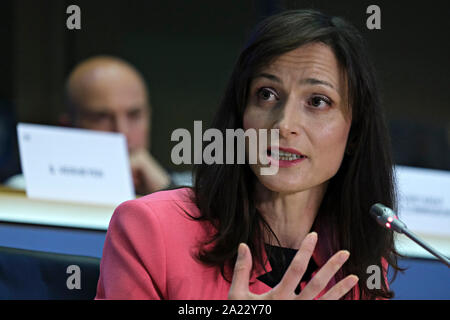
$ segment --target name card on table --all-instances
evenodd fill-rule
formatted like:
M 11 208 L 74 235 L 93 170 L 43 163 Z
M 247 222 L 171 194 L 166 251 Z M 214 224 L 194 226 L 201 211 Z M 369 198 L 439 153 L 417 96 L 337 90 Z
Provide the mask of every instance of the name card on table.
M 398 210 L 400 219 L 413 231 L 423 234 L 427 234 L 435 236 L 444 237 L 450 240 L 450 171 L 427 169 L 403 166 L 396 166 L 395 170 L 397 186 L 397 193 L 399 204 Z
M 39 199 L 107 205 L 115 206 L 126 200 L 134 199 L 135 196 L 125 138 L 122 134 L 71 128 L 19 123 L 17 128 L 21 165 L 25 180 L 27 197 Z

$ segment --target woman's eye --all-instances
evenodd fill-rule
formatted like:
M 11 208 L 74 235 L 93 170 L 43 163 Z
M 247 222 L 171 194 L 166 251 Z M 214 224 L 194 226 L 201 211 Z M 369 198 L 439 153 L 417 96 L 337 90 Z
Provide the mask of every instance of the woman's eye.
M 331 100 L 328 98 L 324 96 L 312 96 L 308 102 L 310 105 L 316 108 L 328 106 L 331 106 Z
M 271 90 L 267 88 L 260 88 L 257 93 L 258 97 L 262 99 L 262 100 L 269 101 L 277 100 L 277 97 L 275 93 Z

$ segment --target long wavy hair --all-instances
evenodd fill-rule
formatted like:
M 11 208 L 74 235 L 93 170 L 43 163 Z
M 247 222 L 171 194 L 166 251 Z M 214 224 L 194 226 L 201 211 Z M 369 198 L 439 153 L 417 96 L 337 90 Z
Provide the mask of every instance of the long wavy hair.
M 318 42 L 329 45 L 347 76 L 349 104 L 352 112 L 352 121 L 345 154 L 341 166 L 335 176 L 331 178 L 314 223 L 321 221 L 329 228 L 333 252 L 346 248 L 352 255 L 335 277 L 337 282 L 347 274 L 356 274 L 359 278 L 359 299 L 392 298 L 393 292 L 389 290 L 387 281 L 382 277 L 381 288 L 369 290 L 366 284 L 368 277 L 367 266 L 378 265 L 381 271 L 383 257 L 394 270 L 394 279 L 399 269 L 392 233 L 379 226 L 369 215 L 370 206 L 378 202 L 395 209 L 396 205 L 389 137 L 382 110 L 374 69 L 368 58 L 367 47 L 364 40 L 356 29 L 342 18 L 328 16 L 313 10 L 291 10 L 266 18 L 257 26 L 237 60 L 218 111 L 210 127 L 220 129 L 225 137 L 225 130 L 243 128 L 243 115 L 247 104 L 249 85 L 252 78 L 258 70 L 283 54 L 309 43 Z M 202 214 L 196 219 L 210 222 L 214 227 L 214 233 L 199 246 L 198 259 L 207 265 L 220 267 L 223 275 L 228 282 L 231 277 L 225 271 L 226 266 L 232 267 L 236 261 L 238 243 L 244 242 L 248 244 L 254 258 L 253 271 L 257 264 L 263 266 L 264 235 L 268 232 L 276 238 L 275 234 L 256 207 L 254 197 L 256 177 L 247 164 L 201 164 L 194 167 L 194 189 L 195 201 Z M 357 298 L 355 290 L 351 290 L 345 298 Z

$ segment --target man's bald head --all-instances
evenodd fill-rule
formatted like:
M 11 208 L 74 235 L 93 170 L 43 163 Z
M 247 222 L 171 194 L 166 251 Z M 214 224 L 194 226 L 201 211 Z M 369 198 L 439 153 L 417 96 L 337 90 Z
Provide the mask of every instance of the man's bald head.
M 72 125 L 82 128 L 97 130 L 123 133 L 127 139 L 129 150 L 131 151 L 141 148 L 148 148 L 148 138 L 150 127 L 150 110 L 148 94 L 143 78 L 137 70 L 128 63 L 116 57 L 98 56 L 87 59 L 76 66 L 70 74 L 66 83 L 66 100 Z

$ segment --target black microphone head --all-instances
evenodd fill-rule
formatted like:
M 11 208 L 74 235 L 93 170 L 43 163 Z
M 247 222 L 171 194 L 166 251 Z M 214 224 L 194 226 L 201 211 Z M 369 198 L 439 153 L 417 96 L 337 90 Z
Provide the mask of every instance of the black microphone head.
M 379 203 L 375 203 L 370 209 L 370 213 L 374 219 L 378 222 L 378 224 L 388 229 L 393 229 L 398 232 L 403 232 L 403 230 L 407 226 L 402 222 L 400 221 L 394 211 L 388 207 L 387 207 Z
M 374 218 L 378 219 L 384 215 L 385 215 L 385 210 L 383 209 L 387 208 L 387 207 L 379 203 L 377 203 L 371 206 L 373 207 L 370 208 L 370 212 Z
M 385 209 L 388 208 L 383 205 L 379 203 L 375 203 L 370 209 L 370 213 L 375 220 L 376 220 L 378 224 L 384 227 L 387 221 L 388 215 Z

